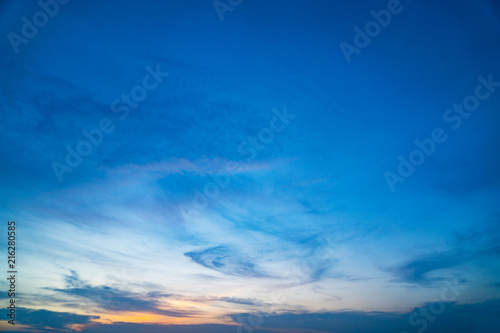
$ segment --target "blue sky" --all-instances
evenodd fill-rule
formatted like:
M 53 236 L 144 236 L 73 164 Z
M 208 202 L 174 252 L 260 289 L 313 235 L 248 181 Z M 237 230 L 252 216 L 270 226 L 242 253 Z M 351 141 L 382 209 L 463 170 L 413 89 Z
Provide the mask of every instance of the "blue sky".
M 347 4 L 330 1 L 220 1 L 216 10 L 212 1 L 41 1 L 52 4 L 52 13 L 33 36 L 26 36 L 25 20 L 32 23 L 42 6 L 34 1 L 5 1 L 0 4 L 0 38 L 1 174 L 0 211 L 4 221 L 15 220 L 18 227 L 19 296 L 18 331 L 228 332 L 251 329 L 255 332 L 360 332 L 362 326 L 372 332 L 498 331 L 499 278 L 500 120 L 500 6 L 494 1 L 355 1 Z M 346 57 L 341 48 L 343 42 L 356 48 L 357 32 L 374 19 L 372 12 L 398 8 L 364 47 Z M 445 304 L 436 321 L 424 318 L 420 311 Z M 4 302 L 8 285 L 3 279 L 0 285 Z M 2 331 L 13 328 L 1 317 Z

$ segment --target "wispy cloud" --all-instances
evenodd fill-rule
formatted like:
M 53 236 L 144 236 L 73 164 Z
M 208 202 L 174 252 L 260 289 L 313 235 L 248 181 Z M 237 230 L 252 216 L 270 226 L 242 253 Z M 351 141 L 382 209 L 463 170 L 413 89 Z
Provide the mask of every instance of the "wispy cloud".
M 122 176 L 126 175 L 153 174 L 164 177 L 173 174 L 195 174 L 203 176 L 222 172 L 226 172 L 227 165 L 231 163 L 235 163 L 237 162 L 223 159 L 201 159 L 193 161 L 186 159 L 174 159 L 170 161 L 165 161 L 153 162 L 146 164 L 126 164 L 109 171 L 113 173 L 116 172 Z M 281 161 L 274 162 L 258 162 L 238 163 L 239 169 L 238 167 L 237 173 L 247 172 L 257 170 L 269 169 L 282 163 Z
M 266 277 L 265 273 L 259 271 L 254 263 L 246 256 L 238 252 L 237 249 L 226 246 L 219 246 L 211 248 L 202 251 L 190 252 L 185 253 L 184 255 L 192 259 L 196 263 L 201 265 L 209 269 L 215 270 L 225 274 L 244 277 Z
M 218 300 L 225 302 L 237 304 L 246 305 L 259 306 L 263 305 L 263 302 L 256 299 L 250 298 L 245 298 L 227 297 L 223 297 Z
M 485 230 L 471 230 L 467 233 L 455 235 L 454 244 L 449 250 L 416 256 L 405 262 L 386 269 L 389 273 L 396 277 L 397 281 L 415 284 L 419 285 L 428 286 L 445 279 L 445 276 L 436 276 L 436 272 L 441 271 L 442 274 L 448 274 L 463 265 L 476 262 L 480 260 L 492 259 L 500 257 L 500 248 L 498 241 L 500 233 L 498 227 L 491 222 L 482 227 Z
M 435 254 L 410 261 L 402 265 L 390 268 L 389 271 L 397 277 L 401 281 L 425 285 L 431 284 L 435 282 L 441 281 L 445 278 L 431 277 L 427 276 L 434 271 L 448 268 L 452 268 L 466 261 L 466 258 L 456 253 L 448 253 Z

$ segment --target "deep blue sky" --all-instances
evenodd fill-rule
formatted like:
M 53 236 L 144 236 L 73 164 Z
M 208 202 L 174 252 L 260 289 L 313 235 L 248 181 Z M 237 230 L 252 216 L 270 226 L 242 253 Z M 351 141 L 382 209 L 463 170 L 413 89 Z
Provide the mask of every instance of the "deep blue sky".
M 500 157 L 500 6 L 494 0 L 458 1 L 401 0 L 389 23 L 347 60 L 340 45 L 356 45 L 356 31 L 374 19 L 371 13 L 391 8 L 398 1 L 220 1 L 231 9 L 219 15 L 211 1 L 71 1 L 61 5 L 30 37 L 22 27 L 43 9 L 34 1 L 2 1 L 0 11 L 1 217 L 18 223 L 20 309 L 18 319 L 26 331 L 76 328 L 84 332 L 135 331 L 155 332 L 172 323 L 182 332 L 234 331 L 243 322 L 255 331 L 338 332 L 414 332 L 425 325 L 411 314 L 444 300 L 447 307 L 436 321 L 427 320 L 426 332 L 495 332 L 498 327 L 500 230 Z M 89 155 L 68 164 L 67 152 L 79 149 L 91 148 Z M 427 155 L 419 152 L 415 140 L 426 143 L 440 132 Z M 425 159 L 406 174 L 400 164 L 419 156 Z M 443 297 L 451 285 L 460 289 L 453 300 Z M 471 113 L 457 105 L 478 102 Z M 129 95 L 140 96 L 141 91 L 148 94 L 136 103 Z M 95 144 L 84 142 L 94 129 Z M 0 290 L 7 290 L 7 283 L 2 280 Z

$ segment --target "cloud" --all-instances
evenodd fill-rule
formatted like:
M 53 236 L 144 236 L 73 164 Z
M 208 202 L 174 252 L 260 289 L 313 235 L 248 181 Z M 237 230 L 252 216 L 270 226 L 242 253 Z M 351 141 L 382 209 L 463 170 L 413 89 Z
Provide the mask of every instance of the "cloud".
M 376 265 L 390 262 L 392 279 L 427 286 L 471 260 L 499 255 L 499 246 L 442 251 L 449 233 L 477 223 L 474 219 L 497 209 L 497 191 L 499 187 L 498 128 L 500 113 L 494 112 L 495 100 L 489 100 L 456 132 L 417 171 L 393 196 L 381 176 L 387 167 L 395 171 L 398 153 L 408 157 L 416 137 L 420 140 L 435 126 L 448 126 L 435 117 L 473 88 L 478 74 L 485 75 L 498 67 L 498 32 L 483 24 L 457 25 L 461 16 L 473 23 L 484 21 L 480 4 L 454 8 L 454 15 L 441 16 L 445 4 L 412 5 L 413 19 L 425 14 L 430 26 L 424 32 L 419 24 L 404 24 L 408 32 L 399 36 L 381 33 L 376 42 L 392 49 L 369 58 L 378 65 L 369 70 L 346 66 L 332 35 L 339 41 L 352 37 L 352 16 L 363 6 L 369 14 L 371 3 L 291 1 L 289 6 L 252 2 L 234 11 L 222 25 L 208 0 L 198 8 L 193 1 L 165 1 L 146 6 L 128 0 L 117 15 L 109 17 L 116 7 L 112 2 L 71 2 L 14 57 L 7 38 L 1 42 L 7 52 L 0 52 L 0 114 L 3 144 L 1 148 L 3 214 L 22 223 L 27 262 L 24 284 L 34 290 L 55 294 L 58 302 L 45 299 L 29 306 L 39 308 L 43 302 L 72 312 L 80 302 L 110 311 L 145 311 L 190 316 L 191 312 L 170 308 L 171 292 L 210 312 L 212 302 L 219 312 L 268 301 L 262 293 L 280 287 L 289 304 L 275 304 L 288 310 L 303 307 L 310 311 L 348 306 L 357 309 L 390 309 L 413 306 L 415 301 L 400 284 L 381 278 Z M 52 160 L 66 163 L 67 145 L 73 148 L 88 137 L 81 131 L 95 129 L 106 116 L 117 126 L 60 184 L 51 167 Z M 243 171 L 231 178 L 229 183 L 190 224 L 181 217 L 178 208 L 193 203 L 193 194 L 214 181 L 209 173 L 222 171 L 228 161 L 239 161 Z M 172 74 L 122 121 L 109 105 L 142 81 L 146 67 L 156 65 Z M 8 11 L 0 21 L 0 31 L 20 33 L 23 15 L 31 19 L 36 8 L 6 0 L 4 8 L 16 6 L 24 11 Z M 302 242 L 305 237 L 335 230 L 351 238 L 336 248 L 335 259 L 323 254 L 313 240 Z M 476 285 L 498 283 L 498 266 L 482 265 L 473 265 L 464 277 Z M 298 118 L 267 141 L 274 107 L 285 106 Z M 53 276 L 63 266 L 92 274 L 96 282 L 83 281 L 74 273 L 54 293 Z M 259 152 L 250 163 L 239 147 L 245 140 Z M 108 271 L 120 266 L 130 267 L 136 274 L 110 278 Z M 452 36 L 451 49 L 442 48 L 442 36 Z M 404 36 L 423 36 L 428 48 Z M 276 280 L 292 268 L 290 283 Z M 477 297 L 495 297 L 479 285 Z M 414 288 L 417 300 L 426 297 L 424 288 Z M 349 283 L 354 279 L 371 279 L 371 284 Z M 149 286 L 138 274 L 147 274 L 149 282 L 163 286 Z M 446 27 L 450 33 L 434 34 L 436 28 Z M 429 232 L 423 245 L 418 236 Z M 264 145 L 249 143 L 254 140 L 270 142 Z M 266 275 L 274 278 L 246 280 Z M 461 196 L 471 193 L 473 201 Z M 427 58 L 430 49 L 437 53 Z M 338 304 L 329 300 L 338 296 Z
M 257 270 L 254 263 L 250 261 L 250 259 L 239 253 L 236 249 L 226 246 L 219 246 L 196 252 L 188 252 L 183 254 L 190 258 L 195 262 L 205 267 L 228 275 L 246 277 L 265 277 L 265 274 Z
M 221 301 L 231 303 L 245 305 L 253 305 L 260 306 L 264 304 L 260 301 L 256 299 L 250 298 L 243 298 L 227 297 L 223 297 L 219 299 Z
M 461 265 L 483 259 L 499 258 L 500 254 L 500 246 L 498 245 L 499 231 L 498 225 L 492 222 L 487 222 L 482 230 L 471 230 L 468 232 L 455 234 L 455 244 L 449 251 L 436 252 L 432 254 L 426 254 L 419 257 L 415 257 L 399 265 L 392 267 L 386 270 L 394 275 L 398 281 L 412 283 L 422 285 L 430 285 L 435 282 L 442 281 L 445 277 L 429 277 L 430 274 L 440 270 L 457 268 Z
M 242 332 L 266 333 L 277 332 L 302 333 L 324 333 L 328 332 L 343 333 L 366 333 L 409 332 L 424 331 L 428 333 L 440 333 L 444 332 L 465 333 L 475 332 L 488 333 L 497 333 L 500 327 L 500 319 L 498 312 L 500 305 L 500 298 L 480 303 L 459 305 L 455 303 L 429 303 L 421 306 L 408 313 L 386 312 L 367 312 L 344 310 L 344 311 L 313 313 L 240 313 L 228 315 L 228 319 L 234 321 L 233 325 L 208 324 L 202 325 L 166 325 L 127 323 L 115 323 L 111 324 L 89 323 L 95 317 L 75 315 L 68 313 L 59 313 L 43 310 L 31 310 L 23 309 L 22 316 L 26 319 L 23 324 L 39 323 L 36 327 L 43 330 L 43 325 L 59 329 L 64 328 L 72 324 L 86 324 L 82 329 L 83 333 L 133 332 L 166 333 L 188 333 L 201 332 L 208 333 L 235 332 L 239 327 Z M 431 309 L 441 309 L 440 314 Z
M 28 325 L 37 330 L 52 332 L 55 330 L 60 330 L 67 329 L 69 326 L 77 324 L 88 324 L 94 319 L 99 319 L 98 316 L 81 315 L 67 312 L 54 312 L 54 311 L 30 309 L 21 307 L 17 309 L 17 313 L 18 323 L 24 325 Z
M 240 163 L 235 161 L 220 159 L 200 159 L 192 161 L 184 158 L 175 158 L 169 161 L 157 161 L 144 164 L 131 164 L 123 165 L 113 169 L 110 169 L 110 172 L 117 172 L 122 176 L 129 176 L 137 174 L 149 174 L 161 176 L 165 176 L 173 174 L 197 174 L 203 176 L 221 172 L 226 172 L 228 164 L 238 163 L 238 172 L 246 172 L 271 168 L 276 164 L 278 165 L 284 161 L 278 160 L 274 162 L 256 162 Z
M 375 333 L 398 332 L 404 331 L 408 332 L 421 331 L 425 330 L 426 333 L 440 333 L 444 332 L 465 333 L 475 332 L 490 333 L 498 332 L 500 325 L 500 319 L 498 312 L 500 305 L 500 299 L 480 303 L 461 305 L 454 303 L 431 303 L 423 305 L 409 313 L 345 311 L 317 313 L 252 314 L 251 313 L 235 314 L 228 316 L 235 321 L 250 326 L 254 329 L 266 329 L 274 331 L 303 333 L 310 332 L 360 333 L 365 332 Z M 441 313 L 435 312 L 431 309 L 442 309 Z M 430 320 L 425 320 L 424 312 L 429 316 Z M 253 327 L 250 323 L 258 323 L 262 323 Z
M 466 259 L 457 254 L 447 253 L 441 253 L 412 260 L 404 264 L 390 268 L 389 271 L 390 272 L 397 277 L 397 280 L 417 284 L 426 285 L 443 280 L 444 279 L 435 277 L 431 278 L 427 275 L 437 270 L 454 267 L 464 262 Z
M 72 271 L 71 275 L 66 276 L 65 280 L 68 284 L 67 288 L 63 289 L 52 289 L 52 290 L 69 295 L 85 299 L 90 302 L 89 306 L 94 306 L 101 309 L 112 311 L 146 312 L 175 317 L 189 317 L 196 313 L 192 311 L 186 311 L 168 310 L 162 309 L 166 306 L 160 303 L 160 299 L 171 296 L 170 294 L 166 294 L 159 292 L 149 292 L 144 295 L 107 286 L 91 286 L 80 280 L 76 272 Z
M 309 283 L 316 282 L 328 277 L 332 277 L 332 267 L 337 264 L 338 260 L 334 258 L 334 249 L 338 242 L 338 240 L 334 240 L 331 235 L 317 234 L 301 242 L 309 247 L 309 253 L 304 257 L 301 267 L 307 269 L 309 276 Z M 335 277 L 339 277 L 341 275 L 336 272 Z

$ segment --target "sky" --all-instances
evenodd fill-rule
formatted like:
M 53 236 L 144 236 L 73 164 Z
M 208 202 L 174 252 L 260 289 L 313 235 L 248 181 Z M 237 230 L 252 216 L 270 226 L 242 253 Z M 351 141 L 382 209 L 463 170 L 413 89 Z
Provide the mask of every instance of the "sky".
M 325 0 L 179 0 L 159 1 L 5 0 L 0 3 L 0 215 L 4 225 L 0 245 L 7 278 L 7 221 L 16 222 L 16 326 L 8 322 L 9 280 L 0 279 L 1 332 L 110 332 L 325 333 L 499 332 L 500 326 L 500 111 L 500 4 L 493 0 L 464 1 L 384 0 L 329 1 Z

